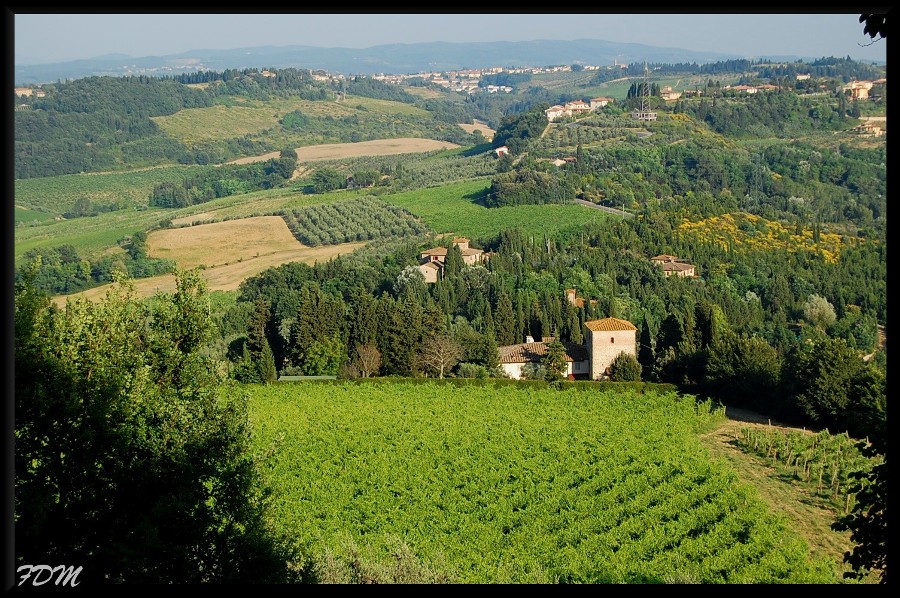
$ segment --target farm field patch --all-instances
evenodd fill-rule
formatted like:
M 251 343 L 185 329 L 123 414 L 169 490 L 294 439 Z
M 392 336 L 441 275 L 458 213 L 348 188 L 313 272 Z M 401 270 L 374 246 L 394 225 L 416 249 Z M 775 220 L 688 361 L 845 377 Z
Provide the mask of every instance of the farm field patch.
M 339 255 L 350 253 L 366 244 L 361 242 L 314 247 L 305 247 L 296 242 L 297 249 L 277 251 L 247 258 L 240 261 L 207 268 L 200 272 L 210 291 L 235 291 L 245 279 L 260 273 L 269 268 L 296 261 L 311 264 L 318 262 L 325 262 Z M 167 274 L 159 276 L 132 280 L 136 293 L 139 297 L 149 297 L 158 292 L 172 292 L 176 290 L 174 274 Z M 68 298 L 77 299 L 100 300 L 109 289 L 110 285 L 103 285 L 76 294 L 53 297 L 53 302 L 60 307 L 64 306 Z

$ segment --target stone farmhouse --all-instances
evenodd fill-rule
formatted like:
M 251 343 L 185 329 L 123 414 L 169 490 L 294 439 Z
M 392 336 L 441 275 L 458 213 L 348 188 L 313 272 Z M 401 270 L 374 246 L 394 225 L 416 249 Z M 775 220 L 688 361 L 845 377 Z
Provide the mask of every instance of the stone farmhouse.
M 853 128 L 855 132 L 861 135 L 872 136 L 879 136 L 885 133 L 884 132 L 883 129 L 877 125 L 871 122 L 865 122 Z
M 651 262 L 661 267 L 666 278 L 672 275 L 683 277 L 689 277 L 693 278 L 697 276 L 695 266 L 675 256 L 666 254 L 662 254 L 654 257 L 650 258 Z
M 682 96 L 682 92 L 678 91 L 674 91 L 671 86 L 666 86 L 661 89 L 660 96 L 664 101 L 673 101 L 678 99 Z
M 420 253 L 420 262 L 419 269 L 422 273 L 426 283 L 436 283 L 442 276 L 448 250 L 448 247 L 440 246 L 428 249 Z M 452 244 L 459 248 L 462 254 L 464 265 L 471 265 L 482 263 L 490 257 L 481 249 L 469 247 L 470 239 L 463 237 L 454 237 Z
M 870 91 L 874 85 L 874 82 L 870 81 L 852 81 L 843 87 L 843 91 L 849 93 L 852 99 L 857 100 L 868 100 Z
M 570 116 L 587 113 L 599 107 L 607 105 L 611 98 L 596 98 L 588 102 L 581 100 L 576 100 L 568 102 L 564 105 L 555 105 L 545 110 L 545 115 L 550 122 L 565 116 Z
M 616 318 L 604 318 L 585 322 L 585 344 L 563 343 L 567 365 L 565 376 L 570 379 L 602 380 L 608 378 L 610 366 L 615 358 L 623 352 L 637 357 L 636 327 L 630 322 Z M 553 341 L 553 337 L 546 337 L 539 342 L 534 342 L 529 336 L 524 343 L 499 347 L 500 363 L 505 373 L 513 379 L 521 379 L 524 367 L 528 364 L 540 364 L 547 351 L 549 344 Z

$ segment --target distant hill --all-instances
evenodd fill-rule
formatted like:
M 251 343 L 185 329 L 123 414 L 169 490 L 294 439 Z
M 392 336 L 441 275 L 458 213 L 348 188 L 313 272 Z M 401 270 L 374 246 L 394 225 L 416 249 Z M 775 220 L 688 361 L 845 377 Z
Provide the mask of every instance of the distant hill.
M 699 64 L 746 57 L 728 53 L 702 52 L 632 43 L 621 43 L 590 39 L 572 41 L 546 40 L 510 42 L 447 43 L 443 42 L 381 45 L 363 49 L 327 48 L 295 45 L 289 46 L 263 46 L 223 50 L 201 49 L 165 56 L 130 57 L 123 55 L 111 55 L 59 63 L 15 66 L 15 84 L 23 85 L 99 75 L 151 74 L 156 75 L 235 68 L 291 67 L 324 70 L 337 73 L 369 75 L 378 73 L 395 74 L 500 66 L 509 67 L 582 64 L 587 65 L 610 65 L 614 63 L 649 62 L 664 63 L 695 62 Z

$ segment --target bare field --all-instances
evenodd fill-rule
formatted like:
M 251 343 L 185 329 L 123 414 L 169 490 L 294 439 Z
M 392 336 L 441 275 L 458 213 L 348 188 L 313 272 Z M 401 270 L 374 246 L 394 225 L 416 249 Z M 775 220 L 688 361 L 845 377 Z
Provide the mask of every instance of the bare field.
M 258 156 L 248 157 L 236 159 L 231 161 L 227 162 L 227 164 L 231 164 L 240 165 L 261 162 L 271 159 L 277 159 L 280 155 L 280 151 L 269 152 L 269 153 Z
M 269 268 L 292 262 L 301 262 L 311 264 L 318 262 L 325 262 L 336 256 L 349 253 L 365 245 L 361 242 L 311 247 L 303 246 L 295 241 L 299 248 L 293 250 L 277 251 L 256 257 L 246 258 L 239 262 L 208 268 L 200 272 L 206 282 L 208 290 L 232 291 L 237 289 L 242 281 Z M 158 292 L 174 292 L 176 288 L 174 275 L 169 274 L 148 278 L 132 280 L 137 295 L 141 297 L 149 297 Z M 68 299 L 84 298 L 92 301 L 102 299 L 112 285 L 105 285 L 70 295 L 53 297 L 53 302 L 60 307 L 64 307 Z
M 298 160 L 302 162 L 338 159 L 363 156 L 393 155 L 408 153 L 421 153 L 444 149 L 454 149 L 460 147 L 458 144 L 442 141 L 420 138 L 399 138 L 367 141 L 354 143 L 324 144 L 297 148 Z
M 147 239 L 148 253 L 150 257 L 173 259 L 181 268 L 191 268 L 201 265 L 208 267 L 226 265 L 236 261 L 270 254 L 307 248 L 296 240 L 280 216 L 261 216 L 173 229 L 165 229 L 152 232 Z
M 458 125 L 470 134 L 476 130 L 480 130 L 484 137 L 489 140 L 492 140 L 497 131 L 490 128 L 487 124 L 480 121 L 477 121 L 472 124 L 461 123 Z
M 456 149 L 460 145 L 449 142 L 420 138 L 397 138 L 351 143 L 323 144 L 296 148 L 298 156 L 298 161 L 320 161 L 365 156 L 392 155 L 410 153 L 421 153 L 444 149 Z M 279 157 L 280 152 L 276 151 L 257 156 L 246 157 L 230 161 L 228 164 L 247 164 L 259 162 Z M 473 125 L 459 125 L 465 128 L 470 126 L 481 129 L 485 136 L 492 137 L 494 132 L 484 127 Z M 293 177 L 303 176 L 302 168 L 298 168 Z

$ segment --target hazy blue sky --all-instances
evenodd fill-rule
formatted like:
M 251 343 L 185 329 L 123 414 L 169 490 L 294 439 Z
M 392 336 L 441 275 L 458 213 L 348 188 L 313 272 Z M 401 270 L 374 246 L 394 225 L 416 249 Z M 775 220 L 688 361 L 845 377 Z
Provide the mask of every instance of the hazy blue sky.
M 866 60 L 886 61 L 886 39 L 870 45 L 856 14 L 624 14 L 511 14 L 448 14 L 344 14 L 340 15 L 314 14 L 15 14 L 15 64 L 31 64 L 89 58 L 113 52 L 137 56 L 173 54 L 195 49 L 223 49 L 269 45 L 304 45 L 326 47 L 364 48 L 388 43 L 557 40 L 593 39 L 704 51 L 728 52 L 752 58 L 767 55 L 792 55 L 804 57 L 845 56 Z

